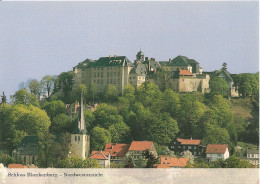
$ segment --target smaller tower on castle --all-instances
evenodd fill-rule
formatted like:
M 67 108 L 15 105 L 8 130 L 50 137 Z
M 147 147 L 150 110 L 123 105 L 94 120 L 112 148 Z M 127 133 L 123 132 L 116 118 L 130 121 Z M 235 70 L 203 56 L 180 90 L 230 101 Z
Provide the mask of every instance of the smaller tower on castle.
M 79 115 L 78 122 L 78 126 L 75 131 L 71 134 L 71 143 L 70 156 L 74 156 L 79 157 L 84 159 L 88 157 L 90 149 L 90 137 L 87 133 L 86 126 L 85 128 L 84 110 L 83 98 L 83 94 L 81 92 L 81 101 Z
M 140 48 L 140 50 L 137 54 L 136 56 L 136 60 L 143 62 L 144 60 L 144 54 L 141 50 Z

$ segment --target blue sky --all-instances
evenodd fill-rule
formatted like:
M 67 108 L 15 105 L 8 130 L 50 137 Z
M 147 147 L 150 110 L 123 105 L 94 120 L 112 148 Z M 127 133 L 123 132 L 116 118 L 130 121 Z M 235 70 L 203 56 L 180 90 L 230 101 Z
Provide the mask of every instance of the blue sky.
M 0 92 L 5 91 L 8 96 L 12 95 L 18 88 L 19 83 L 31 78 L 41 79 L 45 75 L 57 75 L 62 72 L 72 70 L 73 66 L 87 58 L 94 59 L 111 54 L 124 55 L 134 62 L 136 53 L 141 49 L 147 57 L 154 57 L 158 60 L 166 60 L 181 55 L 197 60 L 205 71 L 212 71 L 221 68 L 223 62 L 228 63 L 228 70 L 232 73 L 241 73 L 250 72 L 254 73 L 258 71 L 259 47 L 258 2 L 233 2 L 228 2 L 0 2 Z

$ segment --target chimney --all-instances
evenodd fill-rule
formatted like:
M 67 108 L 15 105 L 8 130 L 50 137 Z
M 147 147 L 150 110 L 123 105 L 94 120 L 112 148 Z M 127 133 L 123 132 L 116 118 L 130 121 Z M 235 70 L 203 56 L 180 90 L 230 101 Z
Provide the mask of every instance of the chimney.
M 171 58 L 169 58 L 169 63 L 171 63 Z
M 150 65 L 150 61 L 148 61 L 148 71 L 150 71 L 151 70 Z

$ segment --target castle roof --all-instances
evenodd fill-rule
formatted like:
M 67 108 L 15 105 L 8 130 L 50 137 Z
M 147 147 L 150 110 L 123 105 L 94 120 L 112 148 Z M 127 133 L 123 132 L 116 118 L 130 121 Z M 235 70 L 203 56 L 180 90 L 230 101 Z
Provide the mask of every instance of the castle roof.
M 140 50 L 137 54 L 136 56 L 139 57 L 144 56 L 144 53 Z
M 125 56 L 110 56 L 108 57 L 101 57 L 95 62 L 90 62 L 88 66 L 92 67 L 109 66 L 133 66 L 133 65 L 129 59 Z
M 188 70 L 180 70 L 179 73 L 179 75 L 183 75 L 187 76 L 194 75 Z

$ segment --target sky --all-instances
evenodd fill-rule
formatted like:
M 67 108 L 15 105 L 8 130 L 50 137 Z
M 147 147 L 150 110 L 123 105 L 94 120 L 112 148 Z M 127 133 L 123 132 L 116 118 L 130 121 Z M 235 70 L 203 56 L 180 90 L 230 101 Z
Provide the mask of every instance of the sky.
M 259 71 L 259 19 L 258 12 L 259 6 L 257 1 L 249 2 L 240 1 L 218 2 L 169 2 L 162 2 L 0 2 L 0 93 L 4 92 L 8 97 L 16 92 L 20 83 L 29 79 L 35 79 L 39 80 L 46 75 L 56 75 L 70 70 L 80 62 L 87 58 L 94 59 L 111 55 L 121 55 L 126 56 L 133 62 L 137 52 L 141 49 L 145 56 L 153 57 L 160 61 L 166 61 L 179 55 L 194 59 L 199 62 L 204 71 L 213 71 L 221 68 L 223 63 L 227 63 L 228 71 L 232 73 L 254 73 Z

